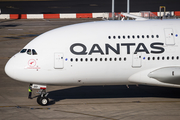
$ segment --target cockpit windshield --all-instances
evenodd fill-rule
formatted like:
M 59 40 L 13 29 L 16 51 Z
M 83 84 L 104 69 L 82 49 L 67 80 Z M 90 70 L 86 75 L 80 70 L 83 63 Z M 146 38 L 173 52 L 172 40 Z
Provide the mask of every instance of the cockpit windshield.
M 23 49 L 19 52 L 22 53 L 27 53 L 29 55 L 37 55 L 37 53 L 35 49 Z
M 27 54 L 31 55 L 31 49 L 28 49 L 27 52 Z
M 33 49 L 32 48 L 32 53 L 33 55 L 37 55 L 37 52 Z
M 21 53 L 25 53 L 27 49 L 23 49 L 19 52 Z

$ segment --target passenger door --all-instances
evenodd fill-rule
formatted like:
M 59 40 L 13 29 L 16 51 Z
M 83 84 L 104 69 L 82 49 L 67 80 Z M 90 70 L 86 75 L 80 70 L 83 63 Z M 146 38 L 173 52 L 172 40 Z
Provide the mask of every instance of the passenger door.
M 142 60 L 141 56 L 142 58 L 141 53 L 136 53 L 138 54 L 133 54 L 132 59 L 132 67 L 134 68 L 138 68 L 142 66 Z
M 63 69 L 64 67 L 64 57 L 63 53 L 54 53 L 54 68 L 57 69 Z
M 174 45 L 175 44 L 174 37 L 173 29 L 171 28 L 165 28 L 164 31 L 165 33 L 166 45 Z

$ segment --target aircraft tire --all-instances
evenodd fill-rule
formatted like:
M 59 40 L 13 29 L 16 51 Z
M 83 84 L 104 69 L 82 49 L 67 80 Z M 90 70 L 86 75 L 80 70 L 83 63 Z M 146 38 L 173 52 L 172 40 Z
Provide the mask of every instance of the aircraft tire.
M 40 100 L 41 96 L 38 96 L 37 101 L 37 102 L 40 106 Z
M 40 97 L 40 95 L 37 99 L 38 104 L 44 106 L 45 106 L 49 104 L 49 99 L 46 97 Z

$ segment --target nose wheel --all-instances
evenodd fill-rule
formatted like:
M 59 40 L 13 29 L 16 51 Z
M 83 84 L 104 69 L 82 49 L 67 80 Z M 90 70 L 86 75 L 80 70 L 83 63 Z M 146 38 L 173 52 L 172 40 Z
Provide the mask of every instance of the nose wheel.
M 40 105 L 45 106 L 49 104 L 49 99 L 47 97 L 43 97 L 39 96 L 37 99 L 37 103 Z
M 40 105 L 45 106 L 49 104 L 49 100 L 47 96 L 49 94 L 45 92 L 47 91 L 44 89 L 42 90 L 40 90 L 41 95 L 39 95 L 37 99 L 37 103 Z

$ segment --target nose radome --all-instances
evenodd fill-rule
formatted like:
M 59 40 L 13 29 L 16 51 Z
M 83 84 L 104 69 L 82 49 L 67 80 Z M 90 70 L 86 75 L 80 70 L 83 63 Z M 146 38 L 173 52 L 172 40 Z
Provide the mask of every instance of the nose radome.
M 15 79 L 14 73 L 15 75 L 15 69 L 14 68 L 15 66 L 13 64 L 13 60 L 12 59 L 14 58 L 12 58 L 6 63 L 5 68 L 5 73 L 10 77 L 14 79 Z
M 15 55 L 9 59 L 10 60 L 6 63 L 5 68 L 5 73 L 10 77 L 16 80 L 17 80 L 18 76 L 19 78 L 20 73 L 20 69 L 22 66 L 21 65 L 21 61 L 20 56 L 19 58 L 17 54 Z
M 15 80 L 25 82 L 29 82 L 30 84 L 31 80 L 32 77 L 28 77 L 31 76 L 32 76 L 32 75 L 34 72 L 35 71 L 30 69 L 29 72 L 26 68 L 25 70 L 26 66 L 27 63 L 28 65 L 28 60 L 25 58 L 20 54 L 17 54 L 11 58 L 6 64 L 4 70 L 5 68 L 5 73 L 11 78 Z

